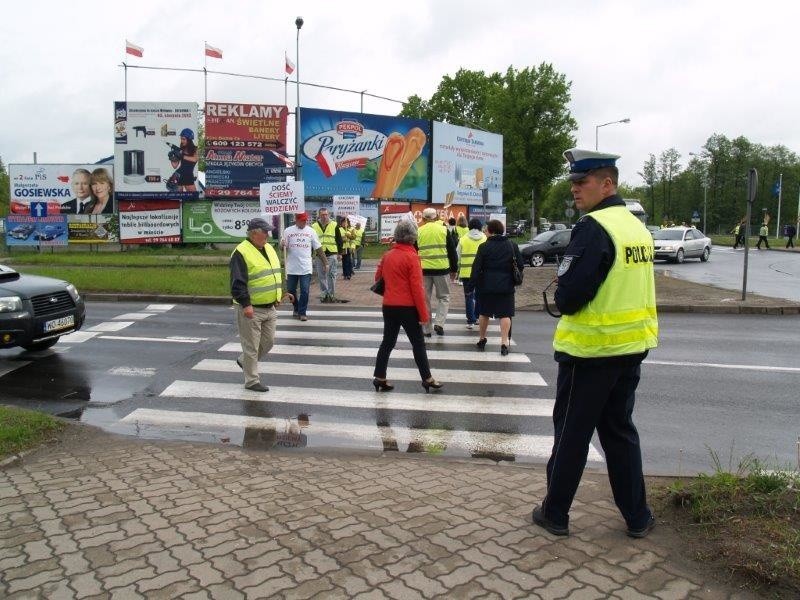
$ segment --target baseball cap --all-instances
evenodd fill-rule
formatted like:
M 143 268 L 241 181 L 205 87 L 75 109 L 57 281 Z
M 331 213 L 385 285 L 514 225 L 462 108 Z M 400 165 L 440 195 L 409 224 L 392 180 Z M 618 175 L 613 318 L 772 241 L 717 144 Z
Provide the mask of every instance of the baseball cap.
M 257 229 L 259 229 L 265 232 L 270 232 L 274 227 L 268 223 L 265 219 L 257 217 L 252 219 L 249 221 L 247 230 L 250 231 Z
M 301 213 L 297 213 L 295 216 L 295 220 L 300 221 L 307 221 L 308 217 L 307 213 L 303 212 Z

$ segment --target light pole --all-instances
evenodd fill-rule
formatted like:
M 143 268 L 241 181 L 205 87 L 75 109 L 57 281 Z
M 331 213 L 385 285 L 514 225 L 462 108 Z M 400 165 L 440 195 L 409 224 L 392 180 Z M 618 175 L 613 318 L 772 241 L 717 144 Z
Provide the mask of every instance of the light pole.
M 625 118 L 623 119 L 614 121 L 606 123 L 601 124 L 596 126 L 596 140 L 595 149 L 598 150 L 599 132 L 599 128 L 609 125 L 613 124 L 624 123 L 630 123 L 630 118 Z
M 300 143 L 300 120 L 299 109 L 300 105 L 299 82 L 300 65 L 299 54 L 299 39 L 300 31 L 304 23 L 303 17 L 298 16 L 295 21 L 297 30 L 296 41 L 296 100 L 295 123 L 296 128 L 295 135 L 295 179 L 298 181 L 302 179 L 301 168 Z
M 708 234 L 706 227 L 707 227 L 707 223 L 706 219 L 707 215 L 707 193 L 709 181 L 708 182 L 709 172 L 709 165 L 704 161 L 702 161 L 704 168 L 704 173 L 702 183 L 703 188 L 704 192 L 703 207 L 703 228 L 702 230 L 704 234 Z M 702 156 L 693 152 L 689 152 L 689 155 L 697 157 L 698 159 Z

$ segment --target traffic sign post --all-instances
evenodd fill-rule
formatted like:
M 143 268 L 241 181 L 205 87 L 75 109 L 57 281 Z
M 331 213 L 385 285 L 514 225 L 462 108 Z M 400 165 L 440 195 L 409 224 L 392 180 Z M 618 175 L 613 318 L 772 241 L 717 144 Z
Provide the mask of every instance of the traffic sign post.
M 742 301 L 746 300 L 747 277 L 750 227 L 752 205 L 755 199 L 758 182 L 758 176 L 756 168 L 750 168 L 748 175 L 748 184 L 745 231 L 744 256 L 743 270 Z

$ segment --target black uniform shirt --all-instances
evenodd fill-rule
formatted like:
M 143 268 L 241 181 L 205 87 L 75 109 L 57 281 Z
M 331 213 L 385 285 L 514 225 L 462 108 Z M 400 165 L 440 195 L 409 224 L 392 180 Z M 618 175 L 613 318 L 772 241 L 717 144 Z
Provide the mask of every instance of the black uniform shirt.
M 600 287 L 606 279 L 615 257 L 615 248 L 611 238 L 602 226 L 594 219 L 584 216 L 574 226 L 569 244 L 564 253 L 564 257 L 558 272 L 558 285 L 555 295 L 556 306 L 562 314 L 575 314 L 597 295 Z M 556 351 L 555 359 L 560 362 L 580 360 L 594 362 L 611 360 L 638 363 L 648 353 L 620 357 L 593 359 L 577 359 L 565 353 Z M 617 194 L 600 201 L 590 212 L 614 206 L 625 206 L 625 202 Z

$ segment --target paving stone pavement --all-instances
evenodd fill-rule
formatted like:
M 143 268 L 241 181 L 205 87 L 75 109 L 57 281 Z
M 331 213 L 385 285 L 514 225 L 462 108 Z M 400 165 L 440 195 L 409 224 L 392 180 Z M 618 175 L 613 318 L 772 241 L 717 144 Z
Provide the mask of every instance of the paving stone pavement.
M 604 475 L 586 473 L 572 512 L 571 537 L 559 539 L 530 524 L 530 511 L 545 489 L 544 468 L 478 461 L 460 461 L 396 453 L 372 454 L 266 453 L 221 446 L 143 440 L 104 433 L 87 426 L 72 425 L 80 429 L 72 442 L 43 448 L 0 470 L 0 598 L 317 598 L 321 599 L 512 598 L 746 598 L 747 594 L 707 578 L 687 558 L 670 554 L 669 528 L 657 528 L 644 540 L 627 539 Z

